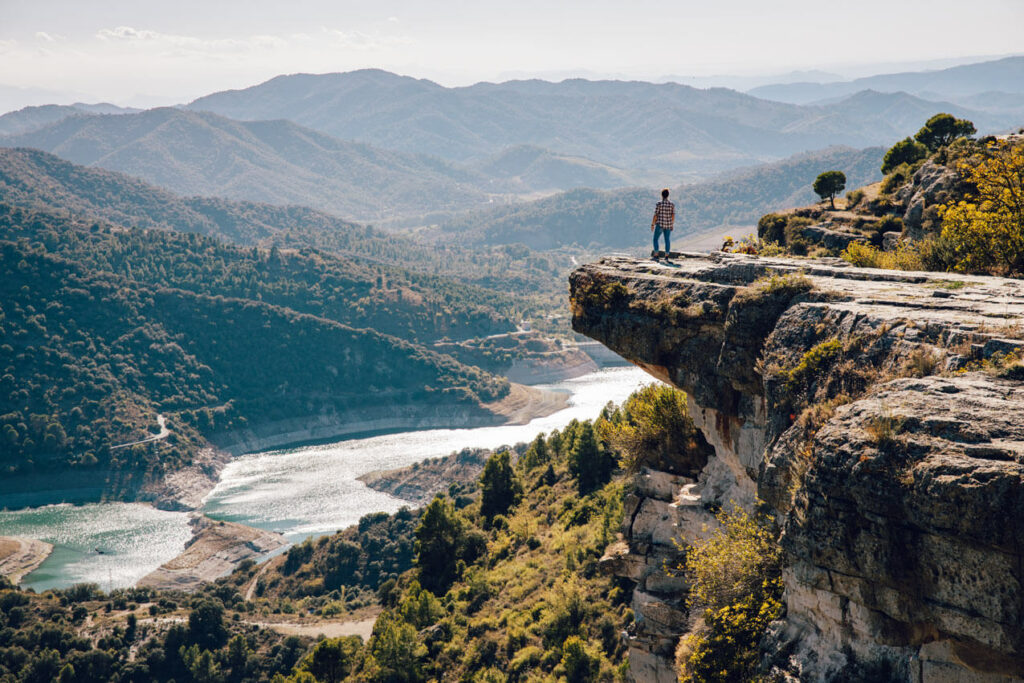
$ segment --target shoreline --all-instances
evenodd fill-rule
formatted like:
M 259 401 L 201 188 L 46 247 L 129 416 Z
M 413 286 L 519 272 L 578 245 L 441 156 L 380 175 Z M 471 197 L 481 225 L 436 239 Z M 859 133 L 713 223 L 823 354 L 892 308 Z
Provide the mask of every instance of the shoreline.
M 51 479 L 48 486 L 45 478 L 37 477 L 39 489 L 33 490 L 27 477 L 2 488 L 18 492 L 31 491 L 34 505 L 10 507 L 14 510 L 34 508 L 72 501 L 77 504 L 112 502 L 138 503 L 195 517 L 202 517 L 198 511 L 207 495 L 218 485 L 223 468 L 233 459 L 231 453 L 223 448 L 208 447 L 202 450 L 188 468 L 172 473 L 159 482 L 151 482 L 127 492 L 130 496 L 119 497 L 116 501 L 99 495 L 82 501 L 82 495 L 67 495 L 95 492 L 71 488 L 75 482 L 69 477 L 55 486 Z M 426 429 L 445 429 L 456 430 L 483 427 L 522 425 L 568 408 L 575 391 L 570 388 L 541 388 L 513 384 L 504 399 L 487 404 L 468 406 L 448 403 L 437 406 L 394 406 L 389 423 L 376 433 L 409 433 Z M 166 587 L 179 587 L 194 580 L 176 575 L 189 573 L 175 570 L 175 563 L 196 544 L 201 548 L 209 544 L 197 540 L 201 529 L 193 527 L 192 537 L 175 557 L 150 573 L 159 575 L 146 577 L 146 582 L 155 581 Z M 215 572 L 209 567 L 201 571 L 202 576 L 196 581 L 206 581 L 216 578 L 215 573 L 226 573 L 239 563 L 251 558 L 261 562 L 275 551 L 268 546 L 250 555 L 219 558 L 231 562 Z M 332 420 L 330 434 L 324 434 L 324 442 L 343 441 L 366 433 L 366 422 L 341 424 Z M 228 547 L 246 545 L 238 542 L 239 535 L 261 532 L 239 524 L 240 531 L 222 535 L 234 537 L 234 543 L 223 537 L 216 542 Z M 220 545 L 207 552 L 191 551 L 202 556 L 190 564 L 199 565 L 205 560 L 214 561 Z M 282 438 L 295 433 L 272 432 L 274 438 L 288 444 L 298 444 L 302 441 Z M 325 415 L 307 417 L 306 422 L 323 425 Z M 274 544 L 278 549 L 288 543 Z M 218 524 L 215 519 L 206 524 Z
M 7 536 L 0 536 L 0 576 L 4 576 L 16 585 L 27 575 L 38 568 L 49 556 L 53 550 L 54 546 L 41 540 Z
M 192 536 L 178 555 L 137 581 L 135 586 L 191 591 L 232 571 L 245 559 L 260 560 L 290 544 L 282 535 L 236 523 L 210 519 L 199 513 L 203 500 L 219 483 L 221 472 L 234 455 L 231 450 L 210 446 L 200 450 L 189 466 L 135 489 L 132 496 L 106 501 L 103 490 L 90 481 L 88 487 L 49 489 L 57 496 L 47 496 L 48 490 L 31 490 L 30 482 L 52 483 L 52 479 L 43 475 L 23 479 L 30 491 L 21 495 L 35 504 L 4 509 L 21 510 L 64 504 L 79 505 L 106 502 L 138 503 L 169 511 L 191 513 Z M 500 400 L 479 406 L 477 415 L 468 416 L 449 411 L 423 416 L 407 415 L 391 419 L 385 429 L 371 430 L 380 433 L 417 431 L 425 429 L 466 428 L 525 424 L 533 419 L 550 415 L 567 407 L 569 395 L 512 383 L 508 396 Z M 52 552 L 54 546 L 41 540 L 0 536 L 0 574 L 9 575 L 15 583 L 38 568 Z M 366 421 L 333 425 L 320 440 L 326 442 L 350 438 L 366 433 Z M 276 442 L 268 448 L 243 450 L 247 452 L 302 445 L 303 439 L 292 439 L 294 431 L 269 437 Z M 320 423 L 321 417 L 315 416 L 305 421 Z
M 203 515 L 197 515 L 188 520 L 194 535 L 186 544 L 184 551 L 137 581 L 135 586 L 167 590 L 194 591 L 204 584 L 231 573 L 245 559 L 256 559 L 289 545 L 281 534 L 237 523 L 211 519 Z
M 81 505 L 106 502 L 143 503 L 165 511 L 188 512 L 199 510 L 203 500 L 217 485 L 224 466 L 238 455 L 384 434 L 437 429 L 458 429 L 525 424 L 534 419 L 550 415 L 566 407 L 569 395 L 512 383 L 509 395 L 498 401 L 477 406 L 471 409 L 453 404 L 444 404 L 431 410 L 416 410 L 415 406 L 396 406 L 388 409 L 391 415 L 375 416 L 361 415 L 363 419 L 343 420 L 343 415 L 317 415 L 258 426 L 244 431 L 222 435 L 197 453 L 191 465 L 134 488 L 127 496 L 110 498 L 104 484 L 119 473 L 111 472 L 85 473 L 85 485 L 74 486 L 75 480 L 82 485 L 83 475 L 70 472 L 23 475 L 5 483 L 9 488 L 16 482 L 18 490 L 0 494 L 0 509 L 12 512 L 63 504 Z M 68 482 L 63 486 L 53 487 L 55 479 Z

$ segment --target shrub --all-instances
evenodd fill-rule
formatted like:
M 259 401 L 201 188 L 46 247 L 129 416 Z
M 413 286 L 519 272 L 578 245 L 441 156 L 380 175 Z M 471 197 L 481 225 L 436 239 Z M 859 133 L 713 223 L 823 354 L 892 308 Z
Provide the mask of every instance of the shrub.
M 847 203 L 846 208 L 851 209 L 857 206 L 864 198 L 865 194 L 862 190 L 858 189 L 847 193 L 846 196 Z
M 823 367 L 831 364 L 838 358 L 842 351 L 842 345 L 838 339 L 831 339 L 816 344 L 803 355 L 797 365 L 786 373 L 785 380 L 787 389 L 792 392 L 811 383 L 816 378 L 821 376 Z
M 756 280 L 735 296 L 734 303 L 741 304 L 748 304 L 768 298 L 792 298 L 810 291 L 814 289 L 813 281 L 802 273 L 788 273 L 780 275 L 776 273 L 771 273 Z
M 755 677 L 760 659 L 759 644 L 769 624 L 782 615 L 781 549 L 768 517 L 753 515 L 737 507 L 730 512 L 722 512 L 717 517 L 722 526 L 704 540 L 695 542 L 687 551 L 685 569 L 692 586 L 689 601 L 692 608 L 702 610 L 702 625 L 681 642 L 676 656 L 682 681 L 746 681 Z
M 885 177 L 880 188 L 880 194 L 885 195 L 889 195 L 893 194 L 909 180 L 913 174 L 913 170 L 909 164 L 904 163 L 891 170 Z
M 601 657 L 595 650 L 577 636 L 571 636 L 565 642 L 562 648 L 563 656 L 560 664 L 564 671 L 564 675 L 569 683 L 589 683 L 596 680 L 600 671 Z
M 622 467 L 629 472 L 635 472 L 646 466 L 684 474 L 698 471 L 706 463 L 709 448 L 688 414 L 686 393 L 668 386 L 651 384 L 635 392 L 609 418 L 599 421 L 597 427 L 601 439 L 608 442 L 619 451 Z
M 787 217 L 777 214 L 771 213 L 763 216 L 759 219 L 758 226 L 758 237 L 765 241 L 778 243 L 779 244 L 786 244 L 785 228 L 787 224 Z
M 942 236 L 952 248 L 955 268 L 965 272 L 1012 274 L 1024 272 L 1024 146 L 1005 146 L 993 148 L 990 157 L 974 167 L 964 164 L 959 169 L 977 189 L 977 198 L 942 208 Z

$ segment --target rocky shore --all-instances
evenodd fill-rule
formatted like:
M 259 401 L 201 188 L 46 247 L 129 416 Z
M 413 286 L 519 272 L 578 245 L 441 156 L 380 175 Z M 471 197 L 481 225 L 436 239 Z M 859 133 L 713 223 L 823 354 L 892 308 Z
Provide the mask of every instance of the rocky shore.
M 203 583 L 214 580 L 229 573 L 245 559 L 257 559 L 289 544 L 282 535 L 236 523 L 214 520 L 198 514 L 190 520 L 194 535 L 181 554 L 144 577 L 136 584 L 140 587 L 193 591 Z

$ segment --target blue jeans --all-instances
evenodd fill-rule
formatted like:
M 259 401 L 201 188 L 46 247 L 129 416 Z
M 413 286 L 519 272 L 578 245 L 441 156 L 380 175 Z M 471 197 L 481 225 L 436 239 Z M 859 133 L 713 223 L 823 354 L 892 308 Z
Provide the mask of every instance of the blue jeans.
M 659 251 L 658 245 L 660 236 L 664 235 L 665 251 L 666 253 L 670 252 L 670 241 L 671 229 L 664 229 L 659 225 L 655 227 L 653 238 L 653 247 L 654 251 Z

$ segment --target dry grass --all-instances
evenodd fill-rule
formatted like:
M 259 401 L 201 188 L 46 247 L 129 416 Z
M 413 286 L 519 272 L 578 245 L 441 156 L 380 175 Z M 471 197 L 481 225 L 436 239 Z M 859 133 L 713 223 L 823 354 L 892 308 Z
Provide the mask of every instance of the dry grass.
M 871 443 L 880 448 L 884 448 L 900 441 L 900 435 L 905 422 L 905 418 L 894 415 L 888 406 L 883 405 L 878 413 L 868 419 L 865 428 Z
M 19 550 L 21 545 L 18 541 L 6 538 L 0 538 L 0 560 L 5 559 Z

